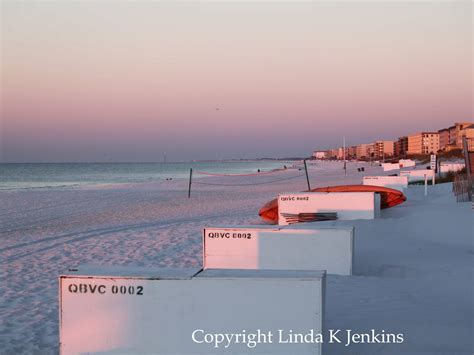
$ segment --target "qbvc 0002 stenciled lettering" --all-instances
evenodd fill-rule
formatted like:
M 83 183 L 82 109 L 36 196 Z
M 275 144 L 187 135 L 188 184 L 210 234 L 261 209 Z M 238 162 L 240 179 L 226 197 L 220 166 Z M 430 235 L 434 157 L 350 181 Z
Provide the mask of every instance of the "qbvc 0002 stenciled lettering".
M 261 344 L 298 344 L 307 343 L 320 344 L 324 343 L 333 344 L 342 344 L 345 346 L 349 346 L 353 344 L 399 344 L 404 342 L 404 333 L 395 333 L 372 329 L 365 332 L 357 332 L 350 329 L 330 329 L 324 333 L 319 333 L 311 329 L 306 332 L 296 332 L 292 330 L 285 330 L 281 329 L 269 330 L 256 329 L 251 331 L 243 330 L 237 333 L 223 332 L 209 332 L 203 329 L 195 329 L 191 335 L 193 342 L 217 348 L 230 348 L 236 344 L 243 344 L 250 348 L 255 348 Z
M 140 285 L 136 287 L 132 285 L 114 285 L 110 286 L 103 284 L 73 283 L 67 287 L 68 293 L 75 294 L 94 294 L 103 295 L 107 294 L 130 295 L 137 295 L 139 296 L 144 295 L 144 287 Z
M 233 233 L 227 232 L 210 232 L 206 234 L 208 238 L 217 239 L 252 239 L 252 233 L 248 233 L 234 232 Z

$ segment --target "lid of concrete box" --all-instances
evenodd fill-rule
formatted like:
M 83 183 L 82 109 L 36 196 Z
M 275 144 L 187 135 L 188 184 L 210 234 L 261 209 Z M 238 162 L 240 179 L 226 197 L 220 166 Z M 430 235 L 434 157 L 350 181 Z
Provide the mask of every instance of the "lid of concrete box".
M 298 223 L 286 226 L 267 226 L 263 225 L 243 226 L 210 227 L 204 228 L 204 232 L 211 232 L 220 230 L 241 232 L 245 231 L 267 233 L 285 233 L 283 234 L 294 232 L 298 234 L 308 234 L 320 231 L 327 231 L 327 230 L 336 232 L 341 230 L 353 233 L 354 227 L 337 225 L 337 221 L 317 221 L 319 222 Z
M 296 196 L 294 197 L 302 196 L 306 196 L 311 195 L 309 196 L 327 195 L 329 194 L 333 196 L 345 194 L 345 195 L 350 194 L 358 194 L 363 195 L 374 194 L 374 192 L 372 191 L 347 191 L 349 192 L 340 191 L 336 192 L 336 191 L 332 192 L 320 191 L 311 191 L 309 192 L 296 192 L 282 193 L 278 194 L 278 199 L 279 201 L 281 197 Z
M 86 265 L 80 265 L 82 266 L 69 268 L 66 272 L 61 275 L 61 277 L 107 277 L 130 278 L 157 279 L 169 280 L 178 279 L 190 279 L 203 269 L 199 267 L 193 268 L 152 268 L 132 266 L 108 266 Z
M 329 221 L 308 222 L 304 223 L 303 222 L 285 226 L 281 226 L 280 232 L 285 232 L 289 233 L 292 231 L 298 231 L 298 233 L 306 233 L 310 234 L 312 232 L 325 231 L 329 230 L 334 232 L 341 231 L 354 232 L 354 226 L 344 226 L 339 224 L 342 220 L 331 220 Z
M 243 230 L 260 231 L 260 230 L 265 231 L 277 231 L 281 230 L 282 227 L 277 225 L 241 225 L 235 226 L 219 226 L 205 227 L 204 230 L 234 230 L 239 231 Z
M 260 270 L 252 269 L 206 269 L 197 274 L 192 280 L 205 279 L 238 279 L 242 278 L 251 279 L 284 279 L 307 280 L 319 280 L 324 278 L 326 274 L 326 270 L 270 270 L 258 269 Z

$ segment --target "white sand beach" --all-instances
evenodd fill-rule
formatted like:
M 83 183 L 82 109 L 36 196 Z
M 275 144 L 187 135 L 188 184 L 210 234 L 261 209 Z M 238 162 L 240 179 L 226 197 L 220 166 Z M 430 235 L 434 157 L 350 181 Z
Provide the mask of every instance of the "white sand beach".
M 304 176 L 271 184 L 259 184 L 261 177 L 247 177 L 244 182 L 252 185 L 232 187 L 194 184 L 191 199 L 187 199 L 187 179 L 147 183 L 17 191 L 0 191 L 0 354 L 54 354 L 58 352 L 58 276 L 69 267 L 82 264 L 188 267 L 201 265 L 201 233 L 204 226 L 263 224 L 257 213 L 263 204 L 281 192 L 303 191 L 307 187 Z M 351 329 L 358 333 L 375 329 L 404 334 L 404 342 L 400 344 L 325 345 L 324 354 L 473 354 L 473 247 L 474 215 L 470 203 L 456 203 L 449 183 L 430 187 L 428 196 L 423 195 L 424 186 L 410 186 L 406 193 L 408 200 L 402 205 L 382 211 L 382 218 L 373 220 L 322 222 L 355 226 L 355 254 L 354 275 L 349 277 L 328 275 L 327 284 L 325 325 L 329 329 Z M 363 175 L 386 175 L 379 166 L 349 164 L 346 176 L 340 163 L 319 163 L 309 171 L 312 187 L 362 182 Z M 226 183 L 223 177 L 202 177 L 196 182 Z M 280 177 L 302 175 L 299 171 L 287 170 Z M 365 173 L 358 172 L 356 166 L 365 166 Z

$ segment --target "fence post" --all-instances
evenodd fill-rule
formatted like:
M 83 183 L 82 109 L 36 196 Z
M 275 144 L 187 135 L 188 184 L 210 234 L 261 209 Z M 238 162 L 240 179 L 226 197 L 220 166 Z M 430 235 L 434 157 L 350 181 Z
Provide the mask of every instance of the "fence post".
M 463 153 L 465 162 L 466 172 L 468 183 L 469 184 L 468 189 L 468 195 L 469 201 L 473 200 L 472 191 L 474 183 L 473 181 L 473 177 L 471 176 L 471 172 L 472 166 L 471 168 L 470 151 L 469 149 L 468 138 L 465 136 L 462 137 Z
M 190 171 L 189 182 L 188 194 L 188 198 L 190 198 L 191 192 L 192 178 L 192 174 L 193 170 L 191 167 Z
M 312 190 L 311 189 L 309 179 L 307 167 L 306 160 L 304 160 L 304 164 L 306 177 L 307 181 L 308 191 Z
M 427 174 L 424 174 L 424 195 L 427 196 Z

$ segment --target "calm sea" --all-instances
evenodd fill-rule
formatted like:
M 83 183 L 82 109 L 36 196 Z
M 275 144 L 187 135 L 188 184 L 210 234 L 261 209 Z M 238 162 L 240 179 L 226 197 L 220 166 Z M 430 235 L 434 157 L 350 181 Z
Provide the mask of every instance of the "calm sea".
M 268 171 L 292 164 L 291 162 L 277 161 L 219 161 L 213 162 L 169 163 L 34 163 L 0 164 L 0 190 L 32 189 L 47 188 L 64 188 L 85 185 L 135 183 L 157 181 L 164 180 L 168 178 L 188 178 L 191 167 L 195 171 L 202 171 L 227 174 L 237 174 L 256 173 L 259 168 L 262 172 Z

